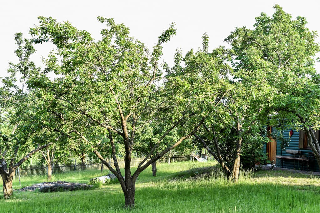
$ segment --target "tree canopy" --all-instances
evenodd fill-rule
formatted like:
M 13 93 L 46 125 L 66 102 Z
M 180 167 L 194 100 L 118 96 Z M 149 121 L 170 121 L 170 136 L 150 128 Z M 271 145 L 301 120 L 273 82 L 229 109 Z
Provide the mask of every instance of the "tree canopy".
M 163 46 L 177 32 L 173 24 L 159 36 L 157 44 L 150 50 L 141 42 L 131 37 L 129 29 L 124 24 L 118 24 L 112 19 L 98 17 L 98 21 L 106 27 L 101 32 L 101 40 L 95 40 L 88 31 L 77 29 L 68 22 L 60 22 L 50 17 L 39 17 L 39 24 L 32 28 L 26 39 L 20 33 L 16 34 L 18 64 L 12 64 L 9 71 L 12 75 L 4 80 L 5 86 L 0 88 L 1 104 L 1 127 L 6 134 L 1 133 L 1 162 L 4 161 L 3 147 L 4 141 L 19 141 L 18 145 L 11 144 L 7 147 L 16 156 L 15 147 L 32 146 L 37 152 L 40 147 L 45 148 L 51 141 L 57 144 L 64 142 L 81 154 L 91 150 L 119 180 L 124 194 L 126 207 L 133 207 L 135 202 L 135 183 L 140 173 L 186 140 L 191 143 L 192 137 L 206 147 L 221 165 L 226 175 L 236 181 L 239 176 L 240 156 L 251 157 L 251 167 L 259 155 L 256 151 L 268 140 L 266 132 L 266 126 L 281 126 L 284 119 L 286 127 L 290 126 L 307 131 L 309 136 L 309 142 L 320 164 L 320 146 L 311 129 L 319 128 L 320 95 L 319 86 L 320 75 L 314 69 L 315 55 L 319 50 L 319 45 L 315 40 L 317 34 L 306 27 L 307 22 L 302 16 L 294 19 L 276 4 L 274 15 L 270 17 L 263 13 L 258 17 L 252 29 L 245 27 L 237 28 L 224 40 L 230 44 L 231 48 L 219 47 L 209 52 L 209 37 L 204 33 L 202 40 L 204 46 L 196 51 L 190 50 L 184 55 L 178 50 L 174 57 L 174 65 L 160 64 Z M 42 43 L 51 43 L 53 48 L 43 61 L 43 68 L 36 67 L 30 57 Z M 139 153 L 144 157 L 134 172 L 130 169 L 133 153 Z M 118 150 L 120 146 L 124 151 L 125 172 L 120 171 Z M 22 83 L 27 89 L 15 83 L 18 75 Z M 112 164 L 105 158 L 113 158 Z

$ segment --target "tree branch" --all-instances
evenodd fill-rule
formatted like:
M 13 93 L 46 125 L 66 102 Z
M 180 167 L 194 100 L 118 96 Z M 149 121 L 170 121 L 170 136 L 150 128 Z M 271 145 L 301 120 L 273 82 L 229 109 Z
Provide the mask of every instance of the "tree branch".
M 120 175 L 121 173 L 117 159 L 116 154 L 116 152 L 113 139 L 111 131 L 109 131 L 109 137 L 112 149 L 112 155 L 114 163 L 114 165 L 116 169 L 116 170 Z
M 111 86 L 110 89 L 114 96 L 115 100 L 117 104 L 118 109 L 121 120 L 121 124 L 123 133 L 122 137 L 127 138 L 124 140 L 128 139 L 127 123 L 127 119 L 130 115 L 130 112 L 129 115 L 125 117 L 122 110 L 120 103 L 117 97 L 117 96 Z
M 39 151 L 51 145 L 52 145 L 52 143 L 48 143 L 48 144 L 41 146 L 33 150 L 26 155 L 17 163 L 12 167 L 15 169 L 18 167 L 24 162 L 28 159 L 34 154 Z
M 90 119 L 94 122 L 100 126 L 109 130 L 109 129 L 114 132 L 122 136 L 124 134 L 118 130 L 114 128 L 110 125 L 104 124 L 102 123 L 98 120 L 94 118 L 84 110 L 78 108 L 73 104 L 71 102 L 61 98 L 57 97 L 54 97 L 57 99 L 68 103 L 69 104 L 80 113 Z
M 120 172 L 119 174 L 116 170 L 115 171 L 112 167 L 101 155 L 97 150 L 93 150 L 93 151 L 96 155 L 101 161 L 104 165 L 106 165 L 111 172 L 117 177 L 120 183 L 123 190 L 125 191 L 126 188 L 124 180 Z
M 154 162 L 155 162 L 162 157 L 171 150 L 178 146 L 180 144 L 186 139 L 190 138 L 191 136 L 195 134 L 196 130 L 197 132 L 198 130 L 203 123 L 205 119 L 204 117 L 193 129 L 190 133 L 185 136 L 181 137 L 176 143 L 171 146 L 167 147 L 166 149 L 161 152 L 157 154 L 151 159 L 142 166 L 142 163 L 141 166 L 137 168 L 137 169 L 133 175 L 133 179 L 135 180 L 141 172 L 147 168 L 148 166 Z
M 176 127 L 182 123 L 185 119 L 185 113 L 181 118 L 172 125 L 160 138 L 157 144 L 154 145 L 146 157 L 139 163 L 138 168 L 140 168 L 148 159 L 154 152 L 158 147 L 160 142 Z M 195 114 L 191 114 L 192 117 Z
M 221 155 L 220 148 L 218 144 L 217 137 L 216 139 L 214 128 L 212 131 L 214 146 L 217 153 L 217 159 L 221 165 L 223 169 L 225 169 L 228 173 L 232 173 L 231 172 L 228 166 L 226 165 L 224 160 Z M 210 132 L 207 126 L 204 124 L 203 126 L 205 127 L 206 131 Z

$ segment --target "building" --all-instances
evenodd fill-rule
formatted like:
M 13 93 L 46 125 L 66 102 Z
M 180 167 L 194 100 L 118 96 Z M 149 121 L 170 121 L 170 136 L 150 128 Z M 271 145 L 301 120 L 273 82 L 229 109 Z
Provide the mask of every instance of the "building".
M 298 130 L 289 129 L 284 131 L 283 131 L 281 135 L 277 134 L 270 134 L 269 139 L 270 137 L 270 142 L 266 144 L 265 149 L 269 161 L 274 164 L 278 167 L 301 170 L 315 171 L 320 172 L 319 167 L 315 158 L 307 142 L 307 135 L 302 130 L 296 131 Z M 268 127 L 268 133 L 275 133 L 276 130 L 274 128 Z M 320 137 L 319 131 L 316 131 L 316 137 L 320 140 L 319 135 Z

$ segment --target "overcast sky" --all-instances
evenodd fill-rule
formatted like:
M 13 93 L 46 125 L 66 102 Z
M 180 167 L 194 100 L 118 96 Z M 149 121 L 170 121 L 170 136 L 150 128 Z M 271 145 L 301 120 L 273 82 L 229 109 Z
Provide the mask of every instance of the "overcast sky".
M 210 41 L 210 50 L 220 45 L 227 45 L 222 41 L 237 27 L 248 26 L 250 29 L 255 22 L 255 18 L 264 12 L 271 16 L 274 11 L 273 7 L 276 3 L 283 7 L 284 11 L 290 14 L 295 18 L 298 16 L 306 17 L 309 29 L 320 32 L 320 1 L 316 0 L 231 0 L 157 0 L 92 0 L 88 1 L 80 0 L 6 0 L 8 1 L 1 0 L 0 7 L 0 30 L 1 34 L 0 45 L 1 49 L 0 54 L 0 77 L 5 76 L 8 68 L 8 63 L 17 61 L 14 52 L 16 47 L 14 39 L 14 34 L 20 32 L 27 34 L 29 29 L 38 23 L 37 16 L 53 17 L 59 21 L 69 21 L 79 29 L 86 30 L 90 32 L 95 38 L 99 38 L 100 29 L 104 26 L 97 21 L 97 16 L 102 16 L 108 18 L 114 18 L 117 23 L 123 23 L 130 28 L 131 36 L 143 42 L 151 49 L 157 43 L 157 38 L 161 32 L 169 27 L 170 23 L 175 22 L 177 30 L 177 34 L 164 48 L 164 58 L 167 62 L 172 63 L 174 51 L 178 48 L 185 52 L 192 48 L 197 49 L 201 46 L 201 37 L 205 32 L 209 35 Z M 39 55 L 43 55 L 41 51 L 37 51 Z

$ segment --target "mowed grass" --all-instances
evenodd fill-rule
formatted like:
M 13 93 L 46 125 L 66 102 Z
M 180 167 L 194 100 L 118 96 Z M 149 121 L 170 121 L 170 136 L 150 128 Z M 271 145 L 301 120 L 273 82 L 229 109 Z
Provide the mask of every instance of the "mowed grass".
M 142 173 L 136 184 L 136 207 L 130 210 L 124 208 L 124 197 L 119 184 L 104 185 L 100 188 L 84 191 L 45 193 L 15 191 L 13 199 L 9 200 L 0 199 L 0 212 L 119 212 L 224 212 L 320 212 L 320 179 L 317 177 L 281 171 L 261 171 L 254 173 L 243 173 L 239 183 L 230 183 L 215 172 L 209 172 L 210 175 L 201 175 L 209 170 L 215 163 L 211 162 L 204 163 L 194 162 L 180 162 L 168 164 L 159 164 L 157 177 L 152 176 L 151 167 Z M 55 175 L 54 180 L 88 183 L 90 178 L 102 175 L 99 170 L 85 170 Z M 47 181 L 45 176 L 34 176 L 32 177 L 22 177 L 22 186 Z M 14 189 L 20 188 L 17 178 L 14 183 Z M 106 170 L 103 174 L 109 173 Z

